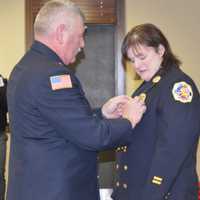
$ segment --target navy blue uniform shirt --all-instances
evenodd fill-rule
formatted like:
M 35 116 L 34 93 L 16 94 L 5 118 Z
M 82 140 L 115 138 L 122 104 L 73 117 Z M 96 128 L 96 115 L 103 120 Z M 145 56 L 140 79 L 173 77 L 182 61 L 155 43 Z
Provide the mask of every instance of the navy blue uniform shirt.
M 14 68 L 11 74 L 8 86 L 8 103 L 11 126 L 11 145 L 8 189 L 7 200 L 95 200 L 99 199 L 98 183 L 97 176 L 97 151 L 112 147 L 116 147 L 116 145 L 128 142 L 132 136 L 131 123 L 125 119 L 103 119 L 94 113 L 89 104 L 85 96 L 80 83 L 72 71 L 65 66 L 57 55 L 46 46 L 38 42 L 34 42 L 31 48 Z
M 177 67 L 173 66 L 169 71 L 160 70 L 151 81 L 143 83 L 133 95 L 140 95 L 145 101 L 147 106 L 147 110 L 143 118 L 133 131 L 134 135 L 132 142 L 129 146 L 117 149 L 117 162 L 116 167 L 117 177 L 115 190 L 113 194 L 114 200 L 162 200 L 166 199 L 173 200 L 197 200 L 197 182 L 198 184 L 196 169 L 196 154 L 198 141 L 200 130 L 200 96 L 192 80 Z

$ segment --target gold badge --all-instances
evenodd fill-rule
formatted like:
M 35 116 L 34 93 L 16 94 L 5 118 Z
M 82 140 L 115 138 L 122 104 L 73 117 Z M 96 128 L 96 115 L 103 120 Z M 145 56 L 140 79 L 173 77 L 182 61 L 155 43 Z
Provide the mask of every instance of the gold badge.
M 145 93 L 141 93 L 139 96 L 140 100 L 144 102 L 145 102 L 146 96 L 146 94 Z
M 176 101 L 179 101 L 183 103 L 187 103 L 191 102 L 193 97 L 193 93 L 192 89 L 190 85 L 183 81 L 181 82 L 175 83 L 173 87 L 172 92 L 173 96 Z
M 157 83 L 161 80 L 161 76 L 157 75 L 159 76 L 156 76 L 155 79 L 154 77 L 152 81 L 153 83 Z

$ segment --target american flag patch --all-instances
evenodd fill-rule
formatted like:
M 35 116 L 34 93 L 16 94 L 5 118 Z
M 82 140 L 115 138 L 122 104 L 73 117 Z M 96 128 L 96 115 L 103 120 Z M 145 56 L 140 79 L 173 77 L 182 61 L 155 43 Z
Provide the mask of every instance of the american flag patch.
M 72 84 L 70 75 L 59 75 L 57 76 L 51 76 L 50 79 L 52 90 L 55 90 L 67 88 L 72 88 Z

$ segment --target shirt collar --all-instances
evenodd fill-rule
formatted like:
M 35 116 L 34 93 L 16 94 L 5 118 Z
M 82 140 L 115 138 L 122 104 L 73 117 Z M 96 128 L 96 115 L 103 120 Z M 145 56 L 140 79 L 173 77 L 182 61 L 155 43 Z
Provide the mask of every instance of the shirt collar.
M 48 57 L 50 59 L 56 62 L 61 63 L 64 65 L 65 65 L 59 56 L 52 50 L 47 46 L 44 44 L 38 41 L 34 41 L 31 47 L 32 50 L 33 48 L 33 50 L 38 52 L 43 55 Z

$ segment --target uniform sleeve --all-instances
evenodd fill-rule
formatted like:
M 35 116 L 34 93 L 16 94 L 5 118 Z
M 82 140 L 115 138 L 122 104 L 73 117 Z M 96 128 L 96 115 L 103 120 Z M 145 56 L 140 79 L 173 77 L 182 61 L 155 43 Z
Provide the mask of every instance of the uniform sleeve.
M 173 84 L 167 88 L 163 88 L 162 94 L 160 100 L 158 107 L 158 123 L 156 132 L 157 136 L 157 139 L 155 151 L 148 176 L 148 177 L 143 193 L 142 200 L 160 200 L 167 196 L 165 195 L 170 195 L 170 190 L 173 186 L 173 184 L 178 176 L 181 169 L 184 164 L 184 162 L 191 153 L 192 149 L 197 145 L 198 137 L 200 130 L 200 111 L 199 113 L 200 104 L 199 95 L 197 90 L 193 84 L 189 82 L 193 93 L 193 97 L 191 102 L 182 102 L 175 99 L 172 90 Z
M 125 144 L 131 141 L 131 124 L 128 120 L 124 119 L 114 119 L 110 120 L 106 119 L 102 119 L 98 116 L 93 114 L 93 112 L 78 82 L 71 75 L 72 87 L 62 89 L 52 90 L 51 84 L 48 78 L 43 81 L 39 87 L 38 92 L 38 98 L 37 100 L 39 111 L 44 120 L 46 120 L 55 130 L 59 135 L 64 138 L 68 141 L 77 145 L 85 149 L 94 150 L 101 150 L 109 148 L 113 148 L 119 144 Z
M 98 117 L 102 119 L 103 119 L 103 117 L 102 113 L 101 108 L 96 108 L 94 109 L 93 110 L 93 115 Z

